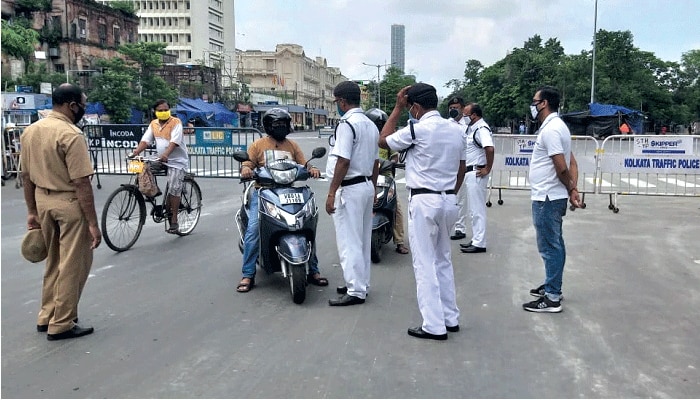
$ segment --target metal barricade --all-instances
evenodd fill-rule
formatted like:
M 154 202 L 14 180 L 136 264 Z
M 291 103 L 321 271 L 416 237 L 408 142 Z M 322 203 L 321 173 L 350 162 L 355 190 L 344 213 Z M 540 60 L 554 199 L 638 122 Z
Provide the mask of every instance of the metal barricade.
M 334 128 L 324 127 L 322 127 L 318 129 L 318 138 L 320 138 L 323 136 L 329 136 L 333 134 L 334 134 Z
M 503 205 L 502 190 L 530 190 L 529 171 L 532 152 L 537 139 L 537 135 L 515 135 L 493 134 L 494 146 L 494 161 L 489 181 L 489 197 L 486 205 L 491 206 L 491 193 L 493 189 L 498 189 L 498 204 Z M 585 195 L 595 193 L 596 185 L 598 154 L 597 156 L 598 142 L 595 138 L 588 136 L 572 136 L 572 152 L 575 156 L 578 166 L 578 181 L 577 186 L 582 196 L 583 207 L 585 207 Z
M 674 196 L 700 196 L 700 137 L 685 135 L 633 135 L 616 135 L 607 137 L 602 143 L 601 150 L 598 193 L 609 195 L 609 209 L 615 213 L 619 212 L 617 201 L 617 195 Z
M 16 178 L 14 187 L 19 188 L 23 186 L 21 172 L 20 152 L 21 148 L 20 139 L 23 129 L 22 127 L 10 127 L 5 129 L 2 135 L 2 147 L 3 151 L 2 170 L 2 177 L 3 181 L 7 179 Z
M 233 153 L 238 150 L 245 150 L 256 139 L 262 137 L 261 132 L 254 128 L 202 127 L 196 127 L 193 134 L 184 134 L 184 141 L 188 149 L 190 165 L 189 171 L 198 176 L 209 177 L 238 177 L 238 164 L 233 158 Z M 97 181 L 97 188 L 101 188 L 99 174 L 129 174 L 127 167 L 126 156 L 137 147 L 148 126 L 141 125 L 102 124 L 104 125 L 88 125 L 82 128 L 88 142 Z M 150 150 L 156 149 L 152 144 Z

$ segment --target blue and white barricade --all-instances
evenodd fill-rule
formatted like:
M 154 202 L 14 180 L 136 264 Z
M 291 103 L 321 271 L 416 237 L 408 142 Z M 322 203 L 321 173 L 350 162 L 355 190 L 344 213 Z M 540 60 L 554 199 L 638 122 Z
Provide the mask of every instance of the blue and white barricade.
M 700 196 L 700 137 L 685 135 L 615 135 L 607 138 L 602 143 L 601 150 L 598 193 L 609 195 L 610 201 L 608 208 L 616 213 L 620 210 L 617 206 L 617 195 L 676 196 Z
M 528 177 L 532 152 L 537 139 L 537 135 L 511 135 L 495 134 L 493 136 L 495 153 L 493 167 L 490 175 L 489 200 L 486 205 L 490 205 L 491 189 L 498 189 L 499 198 L 498 205 L 503 204 L 502 195 L 502 190 L 530 190 L 530 185 Z M 572 149 L 578 164 L 578 181 L 577 186 L 584 199 L 586 193 L 595 193 L 596 189 L 597 164 L 598 160 L 598 142 L 595 138 L 588 136 L 572 136 Z

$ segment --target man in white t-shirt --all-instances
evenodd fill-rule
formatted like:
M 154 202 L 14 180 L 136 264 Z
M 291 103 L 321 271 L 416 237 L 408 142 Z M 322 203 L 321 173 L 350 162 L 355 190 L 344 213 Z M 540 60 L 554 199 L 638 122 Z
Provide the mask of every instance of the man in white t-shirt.
M 539 89 L 534 96 L 530 108 L 533 119 L 538 119 L 541 123 L 530 162 L 529 179 L 531 187 L 532 216 L 537 238 L 538 249 L 543 259 L 545 268 L 545 284 L 529 291 L 531 295 L 538 299 L 522 305 L 526 311 L 555 313 L 562 311 L 562 281 L 566 255 L 562 229 L 562 218 L 566 214 L 567 198 L 573 207 L 581 207 L 577 183 L 577 165 L 571 150 L 571 137 L 569 129 L 558 114 L 560 96 L 557 89 L 545 86 Z

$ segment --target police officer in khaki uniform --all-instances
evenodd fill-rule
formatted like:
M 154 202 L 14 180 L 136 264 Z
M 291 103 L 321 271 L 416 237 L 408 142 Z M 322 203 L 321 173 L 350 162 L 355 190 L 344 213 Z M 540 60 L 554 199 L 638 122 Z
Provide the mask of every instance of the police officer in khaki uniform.
M 93 328 L 76 326 L 78 318 L 78 304 L 92 264 L 94 250 L 101 243 L 101 235 L 98 225 L 90 176 L 94 173 L 85 138 L 75 125 L 85 114 L 86 97 L 80 88 L 70 84 L 62 84 L 52 93 L 53 109 L 47 118 L 40 120 L 26 128 L 22 136 L 21 158 L 25 200 L 28 210 L 27 224 L 29 230 L 41 228 L 48 250 L 42 288 L 41 308 L 38 315 L 37 332 L 48 332 L 47 340 L 59 340 L 79 337 L 93 333 Z
M 462 130 L 460 126 L 441 117 L 436 109 L 438 100 L 435 87 L 424 83 L 418 83 L 404 88 L 398 93 L 396 104 L 380 135 L 379 146 L 396 151 L 408 149 L 406 156 L 406 185 L 409 190 L 408 213 L 408 225 L 418 302 L 423 321 L 421 326 L 408 329 L 408 335 L 422 339 L 447 340 L 447 331 L 458 332 L 459 309 L 457 309 L 451 252 L 450 231 L 457 218 L 458 208 L 455 194 L 461 186 L 466 168 L 462 142 Z M 419 120 L 395 132 L 396 124 L 405 108 L 409 109 L 409 117 Z

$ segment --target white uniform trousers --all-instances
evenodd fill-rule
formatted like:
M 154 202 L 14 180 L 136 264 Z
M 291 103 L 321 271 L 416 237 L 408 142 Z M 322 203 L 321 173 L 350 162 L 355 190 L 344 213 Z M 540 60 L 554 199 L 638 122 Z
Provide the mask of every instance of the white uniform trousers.
M 408 222 L 412 259 L 417 290 L 417 298 L 419 309 L 423 318 L 422 330 L 432 334 L 446 334 L 446 326 L 458 326 L 459 310 L 456 304 L 456 299 L 453 268 L 451 257 L 450 229 L 454 224 L 457 218 L 458 208 L 456 204 L 455 195 L 437 194 L 420 194 L 409 197 L 409 215 Z
M 476 171 L 472 171 L 466 174 L 465 179 L 469 213 L 471 217 L 472 239 L 472 245 L 479 247 L 486 248 L 486 203 L 488 180 L 488 176 L 484 177 L 476 177 Z
M 456 223 L 454 225 L 454 232 L 458 231 L 462 233 L 467 233 L 467 223 L 468 207 L 466 179 L 463 182 L 461 187 L 456 196 L 456 200 L 458 207 L 458 215 Z
M 336 233 L 336 239 L 340 262 L 347 288 L 347 294 L 365 299 L 370 282 L 372 213 L 372 209 L 375 192 L 371 181 L 341 187 L 336 193 L 334 204 L 336 210 L 332 215 Z

